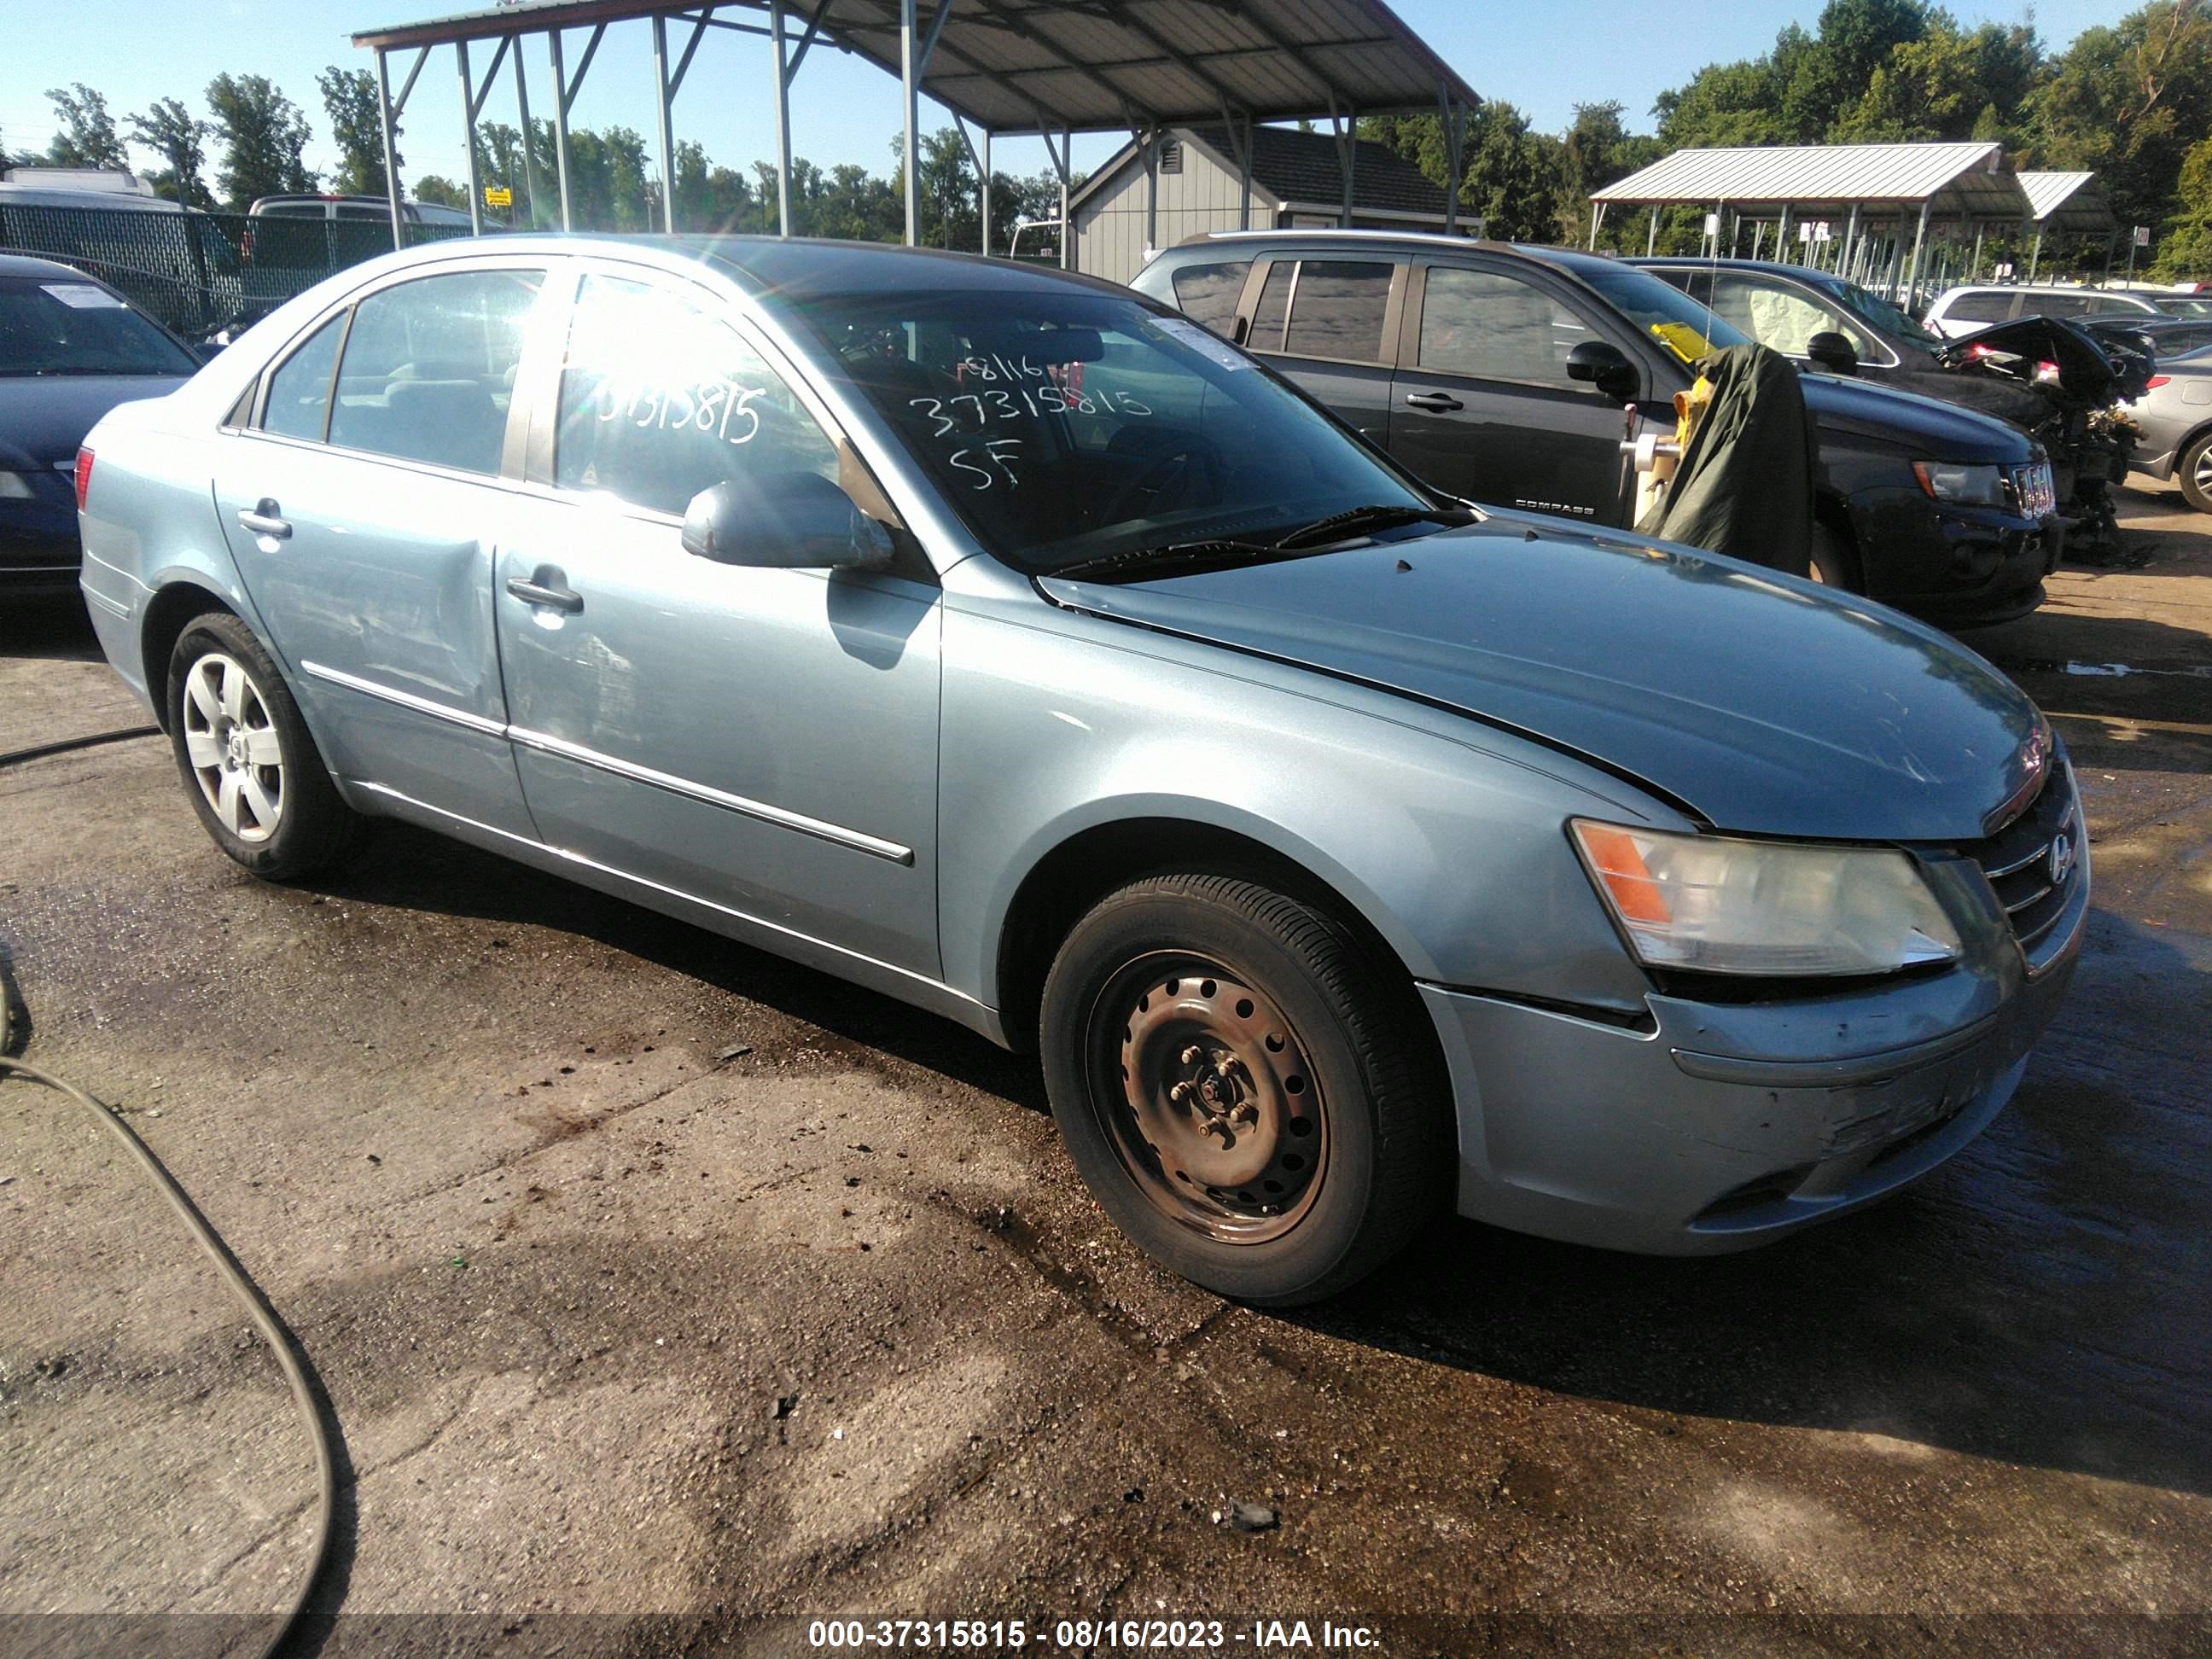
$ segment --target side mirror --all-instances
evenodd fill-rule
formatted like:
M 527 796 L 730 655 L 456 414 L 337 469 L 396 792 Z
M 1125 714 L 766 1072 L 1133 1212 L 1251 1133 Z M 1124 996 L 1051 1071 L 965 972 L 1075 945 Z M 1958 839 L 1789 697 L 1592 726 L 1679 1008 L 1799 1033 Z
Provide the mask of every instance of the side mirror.
M 1569 379 L 1592 383 L 1601 392 L 1616 402 L 1633 401 L 1640 390 L 1641 378 L 1632 362 L 1616 346 L 1606 341 L 1589 340 L 1572 347 L 1565 364 Z
M 1848 376 L 1856 374 L 1859 361 L 1850 338 L 1838 331 L 1824 331 L 1813 334 L 1807 343 L 1807 356 L 1812 362 L 1836 374 Z
M 866 515 L 838 484 L 813 472 L 785 471 L 718 483 L 694 496 L 687 507 L 680 538 L 685 552 L 718 562 L 754 568 L 880 570 L 892 563 L 894 548 L 889 530 Z

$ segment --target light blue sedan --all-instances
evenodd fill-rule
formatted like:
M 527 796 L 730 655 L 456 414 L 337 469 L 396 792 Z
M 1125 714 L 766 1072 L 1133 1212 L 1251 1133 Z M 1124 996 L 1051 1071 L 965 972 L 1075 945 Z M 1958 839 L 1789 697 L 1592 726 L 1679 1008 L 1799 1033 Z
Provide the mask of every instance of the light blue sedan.
M 1857 1206 L 1927 1172 L 1982 1130 L 2012 1093 L 2074 966 L 2090 885 L 2073 780 L 2045 720 L 2010 684 L 1947 637 L 1883 608 L 1727 560 L 1460 502 L 1426 489 L 1256 362 L 1173 312 L 1103 283 L 962 257 L 846 244 L 512 238 L 425 248 L 354 268 L 283 307 L 172 397 L 118 408 L 92 433 L 80 471 L 87 597 L 109 659 L 170 733 L 186 797 L 224 853 L 276 881 L 329 869 L 380 817 L 419 823 L 938 1011 L 1005 1044 L 1036 1047 L 1071 1156 L 1107 1212 L 1170 1267 L 1231 1296 L 1295 1304 L 1352 1284 L 1442 1210 L 1600 1246 L 1686 1254 L 1750 1245 Z

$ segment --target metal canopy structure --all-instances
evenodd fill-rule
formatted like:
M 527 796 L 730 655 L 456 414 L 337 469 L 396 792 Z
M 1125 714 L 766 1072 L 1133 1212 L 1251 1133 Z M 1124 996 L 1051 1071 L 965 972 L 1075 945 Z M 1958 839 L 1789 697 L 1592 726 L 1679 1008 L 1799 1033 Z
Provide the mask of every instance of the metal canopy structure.
M 1215 124 L 1248 137 L 1255 123 L 1327 117 L 1338 140 L 1349 203 L 1357 115 L 1436 110 L 1444 121 L 1455 205 L 1465 114 L 1480 101 L 1472 89 L 1381 0 L 521 0 L 519 3 L 360 32 L 352 40 L 375 55 L 396 244 L 403 231 L 392 134 L 432 47 L 454 47 L 468 139 L 471 221 L 480 228 L 481 191 L 475 162 L 475 125 L 510 52 L 523 132 L 529 133 L 523 40 L 543 35 L 551 63 L 562 228 L 571 228 L 566 125 L 577 93 L 611 25 L 640 21 L 650 26 L 665 229 L 675 230 L 673 100 L 709 27 L 763 38 L 771 46 L 770 77 L 777 110 L 779 228 L 790 234 L 788 89 L 808 51 L 817 42 L 862 58 L 902 80 L 904 109 L 903 192 L 908 244 L 918 240 L 917 105 L 924 93 L 951 110 L 981 179 L 982 246 L 990 246 L 989 146 L 994 135 L 1036 134 L 1043 138 L 1061 185 L 1062 264 L 1073 258 L 1073 238 L 1066 234 L 1073 133 L 1128 130 L 1149 152 L 1168 126 Z M 572 76 L 565 68 L 563 31 L 590 31 Z M 397 97 L 391 93 L 390 54 L 414 54 Z M 481 84 L 470 71 L 471 45 L 493 46 Z M 683 41 L 672 69 L 671 25 Z
M 1974 239 L 1973 266 L 1979 264 L 1983 229 L 1991 224 L 2033 227 L 2035 243 L 2027 280 L 2033 282 L 2045 229 L 2111 234 L 2115 227 L 2108 204 L 2091 173 L 2013 173 L 1998 143 L 1966 142 L 1693 149 L 1680 150 L 1592 194 L 1591 246 L 1610 206 L 1644 206 L 1651 210 L 1654 240 L 1661 207 L 1692 205 L 1774 216 L 1778 258 L 1795 214 L 1799 224 L 1849 216 L 1837 268 L 1871 280 L 1881 261 L 1881 249 L 1862 233 L 1863 219 L 1875 218 L 1893 224 L 1893 234 L 1886 232 L 1889 283 L 1903 294 L 1918 293 L 1931 220 L 1949 221 Z M 1910 270 L 1903 270 L 1909 225 Z

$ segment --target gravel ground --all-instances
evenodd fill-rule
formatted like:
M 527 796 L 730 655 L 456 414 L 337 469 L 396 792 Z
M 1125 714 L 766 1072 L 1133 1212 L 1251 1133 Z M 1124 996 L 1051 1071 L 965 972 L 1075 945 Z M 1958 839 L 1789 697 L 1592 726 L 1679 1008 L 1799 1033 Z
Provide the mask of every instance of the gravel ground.
M 803 1620 L 842 1613 L 1006 1619 L 1224 1617 L 1231 1650 L 1280 1651 L 1248 1617 L 1378 1620 L 1392 1653 L 1549 1644 L 1716 1653 L 1893 1649 L 2203 1651 L 2212 1630 L 2212 526 L 2166 494 L 2127 497 L 2140 568 L 2063 571 L 2036 617 L 1969 637 L 2055 715 L 2081 774 L 2100 884 L 2085 964 L 2012 1109 L 1951 1166 L 1889 1205 L 1753 1255 L 1693 1261 L 1627 1259 L 1450 1223 L 1354 1295 L 1289 1316 L 1230 1306 L 1149 1267 L 1099 1217 L 1061 1157 L 1033 1066 L 906 1007 L 427 836 L 392 830 L 343 881 L 282 890 L 246 878 L 207 844 L 161 741 L 140 738 L 0 769 L 0 954 L 29 1012 L 28 1056 L 117 1103 L 193 1194 L 304 1343 L 343 1434 L 339 1553 L 307 1645 L 332 1651 L 806 1650 Z M 97 1129 L 54 1095 L 9 1084 L 0 1115 L 0 1648 L 235 1650 L 289 1594 L 309 1534 L 310 1455 L 276 1370 L 164 1210 Z M 0 622 L 0 750 L 141 724 L 72 607 L 16 608 Z M 1274 1527 L 1238 1530 L 1238 1503 L 1274 1510 Z

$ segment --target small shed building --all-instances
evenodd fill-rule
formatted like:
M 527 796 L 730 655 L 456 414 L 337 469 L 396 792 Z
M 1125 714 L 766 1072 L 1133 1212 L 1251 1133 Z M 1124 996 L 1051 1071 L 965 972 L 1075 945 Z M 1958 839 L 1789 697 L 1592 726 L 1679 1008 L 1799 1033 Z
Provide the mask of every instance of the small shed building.
M 1328 226 L 1439 231 L 1448 228 L 1446 191 L 1413 164 L 1379 143 L 1357 139 L 1347 149 L 1330 132 L 1259 125 L 1249 127 L 1249 170 L 1239 162 L 1243 132 L 1218 125 L 1171 127 L 1127 144 L 1100 167 L 1071 198 L 1078 270 L 1119 282 L 1129 281 L 1153 252 L 1209 231 Z M 1480 222 L 1462 219 L 1454 228 L 1478 236 Z

